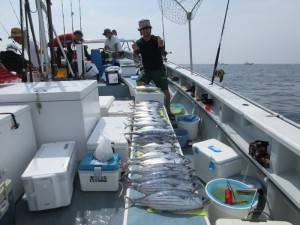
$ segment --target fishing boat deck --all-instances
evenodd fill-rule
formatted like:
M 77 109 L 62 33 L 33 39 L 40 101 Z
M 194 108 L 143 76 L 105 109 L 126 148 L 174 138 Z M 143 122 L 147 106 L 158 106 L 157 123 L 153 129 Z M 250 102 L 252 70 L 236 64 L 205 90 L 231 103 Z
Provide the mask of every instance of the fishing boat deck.
M 16 203 L 16 225 L 54 225 L 81 225 L 83 224 L 88 225 L 95 224 L 99 225 L 104 224 L 119 225 L 123 223 L 123 219 L 125 202 L 123 196 L 119 197 L 119 192 L 84 192 L 80 190 L 79 178 L 77 176 L 74 183 L 74 189 L 72 201 L 70 206 L 49 210 L 33 212 L 29 211 L 25 200 L 21 199 Z

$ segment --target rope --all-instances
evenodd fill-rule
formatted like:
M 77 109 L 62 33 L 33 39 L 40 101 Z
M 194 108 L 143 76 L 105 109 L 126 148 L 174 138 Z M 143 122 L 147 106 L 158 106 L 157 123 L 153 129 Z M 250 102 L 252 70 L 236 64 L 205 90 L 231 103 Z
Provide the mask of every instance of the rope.
M 213 85 L 215 76 L 216 69 L 217 69 L 219 58 L 221 47 L 222 40 L 225 27 L 227 16 L 230 0 L 228 0 L 227 3 L 225 15 L 223 23 L 221 35 L 218 48 L 215 60 L 213 72 L 211 83 L 211 85 Z
M 12 0 L 9 0 L 10 5 L 15 16 L 19 24 L 20 26 L 21 24 L 20 20 L 15 10 L 11 1 Z

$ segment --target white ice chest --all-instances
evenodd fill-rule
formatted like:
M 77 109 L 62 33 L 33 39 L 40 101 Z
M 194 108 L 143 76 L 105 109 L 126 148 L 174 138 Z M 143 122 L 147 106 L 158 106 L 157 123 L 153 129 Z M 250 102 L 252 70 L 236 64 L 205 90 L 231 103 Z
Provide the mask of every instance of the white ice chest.
M 193 150 L 195 171 L 198 176 L 205 182 L 207 182 L 213 179 L 220 178 L 226 178 L 233 175 L 240 173 L 242 165 L 242 158 L 230 147 L 215 139 L 210 139 L 205 141 L 193 144 L 192 148 Z
M 8 106 L 0 106 L 0 113 L 5 113 L 9 112 L 14 114 L 16 121 L 18 125 L 18 128 L 14 127 L 14 124 L 12 116 L 8 114 L 0 115 L 0 172 L 5 171 L 8 178 L 12 179 L 14 196 L 15 200 L 19 199 L 23 191 L 21 176 L 30 161 L 37 151 L 37 147 L 34 129 L 30 110 L 30 106 L 22 105 L 15 106 L 12 105 Z
M 108 116 L 108 111 L 115 99 L 115 97 L 113 96 L 99 96 L 100 113 L 102 117 Z
M 69 142 L 60 142 L 45 144 L 43 144 L 34 157 L 22 175 L 22 179 L 26 195 L 27 203 L 30 211 L 44 210 L 70 205 L 73 191 L 73 182 L 76 169 L 76 155 L 74 150 L 75 146 L 75 142 L 71 141 Z
M 150 92 L 143 91 L 143 87 L 139 86 L 136 86 L 135 90 L 134 88 L 134 93 L 135 101 L 136 103 L 144 101 L 156 101 L 162 103 L 160 104 L 164 104 L 164 99 L 165 97 L 162 91 L 158 88 L 157 89 Z M 155 89 L 154 85 L 154 87 L 150 86 Z
M 130 131 L 128 126 L 126 129 L 126 123 L 128 122 L 127 117 L 102 117 L 98 122 L 94 130 L 90 136 L 87 143 L 87 149 L 90 151 L 95 151 L 99 143 L 101 135 L 107 138 L 111 141 L 114 151 L 118 153 L 120 157 L 122 166 L 127 161 L 129 156 L 128 149 L 128 143 L 125 137 L 125 133 Z
M 87 81 L 71 81 L 49 82 L 25 83 L 21 83 L 4 85 L 0 85 L 0 105 L 17 104 L 28 104 L 31 106 L 31 110 L 33 123 L 36 133 L 37 143 L 39 146 L 45 143 L 60 141 L 76 140 L 76 151 L 79 151 L 78 159 L 82 158 L 86 151 L 86 142 L 97 122 L 100 116 L 99 97 L 97 83 L 96 81 Z
M 129 117 L 132 113 L 133 110 L 132 109 L 133 101 L 129 100 L 115 100 L 111 105 L 108 111 L 108 116 L 111 117 Z

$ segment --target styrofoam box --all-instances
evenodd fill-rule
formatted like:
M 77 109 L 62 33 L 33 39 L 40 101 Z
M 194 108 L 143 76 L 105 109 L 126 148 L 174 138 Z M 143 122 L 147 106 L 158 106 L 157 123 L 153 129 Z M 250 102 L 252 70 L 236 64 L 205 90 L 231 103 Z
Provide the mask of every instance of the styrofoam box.
M 93 157 L 93 153 L 87 153 L 83 160 L 81 162 L 79 166 L 79 176 L 80 180 L 81 190 L 86 191 L 117 191 L 119 188 L 120 171 L 119 168 L 119 153 L 114 153 L 113 157 L 110 161 L 106 162 L 100 162 Z
M 143 101 L 157 101 L 161 103 L 162 104 L 164 104 L 164 101 L 165 97 L 163 93 L 159 90 L 155 92 L 146 92 L 140 91 L 136 89 L 135 90 L 134 95 L 136 104 L 137 103 Z
M 205 141 L 193 144 L 192 148 L 193 150 L 195 171 L 198 176 L 205 182 L 207 182 L 213 179 L 220 178 L 226 178 L 233 175 L 238 174 L 241 170 L 242 162 L 242 158 L 230 147 L 226 145 L 215 139 L 210 139 Z
M 99 96 L 100 112 L 101 116 L 103 117 L 108 116 L 108 111 L 112 104 L 115 99 L 115 97 L 113 96 Z
M 71 201 L 73 190 L 73 184 L 76 167 L 76 155 L 74 150 L 75 142 L 71 141 L 67 142 L 57 142 L 42 145 L 28 166 L 22 175 L 22 179 L 26 195 L 26 199 L 28 204 L 29 210 L 34 211 L 56 208 L 69 205 Z
M 87 149 L 90 151 L 95 151 L 96 148 L 99 143 L 99 139 L 102 135 L 106 137 L 111 141 L 113 149 L 120 155 L 122 166 L 127 161 L 129 156 L 128 155 L 128 143 L 124 135 L 127 131 L 128 133 L 130 128 L 125 125 L 128 121 L 126 117 L 102 117 L 97 124 L 94 130 L 88 140 L 87 145 Z
M 132 109 L 133 101 L 129 100 L 116 100 L 118 101 L 114 101 L 108 111 L 108 116 L 111 117 L 128 117 L 132 113 Z
M 216 225 L 292 225 L 291 223 L 282 221 L 273 221 L 255 222 L 245 221 L 238 219 L 219 219 L 216 221 Z
M 99 97 L 97 83 L 96 81 L 84 80 L 86 81 L 71 81 L 49 82 L 26 83 L 22 83 L 5 85 L 1 85 L 0 92 L 0 104 L 22 104 L 26 103 L 31 105 L 32 119 L 36 133 L 37 143 L 39 145 L 50 142 L 76 140 L 76 150 L 78 153 L 78 159 L 82 158 L 85 153 L 86 142 L 91 132 L 95 126 L 100 116 Z
M 9 112 L 14 114 L 16 121 L 20 126 L 16 129 L 12 128 L 13 122 L 11 115 L 0 115 L 0 171 L 6 171 L 6 177 L 12 179 L 13 185 L 13 192 L 16 199 L 20 198 L 23 192 L 23 188 L 21 179 L 21 175 L 32 158 L 37 150 L 36 138 L 31 115 L 30 110 L 30 106 L 26 105 L 21 105 L 15 106 L 12 105 L 8 106 L 0 106 L 0 113 L 5 113 Z

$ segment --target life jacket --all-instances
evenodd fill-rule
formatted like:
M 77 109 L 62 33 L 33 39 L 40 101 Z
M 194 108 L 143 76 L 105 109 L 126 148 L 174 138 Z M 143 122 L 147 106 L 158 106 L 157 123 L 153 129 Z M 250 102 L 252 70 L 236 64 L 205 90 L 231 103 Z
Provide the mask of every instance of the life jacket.
M 0 63 L 0 83 L 5 83 L 10 81 L 15 80 L 18 78 L 18 75 L 14 75 L 4 67 L 4 65 Z
M 58 45 L 58 38 L 62 44 L 63 47 L 66 47 L 72 44 L 73 43 L 74 35 L 73 33 L 66 33 L 68 34 L 63 34 L 58 36 L 58 37 L 51 40 L 48 44 L 48 46 L 52 46 L 57 47 Z

